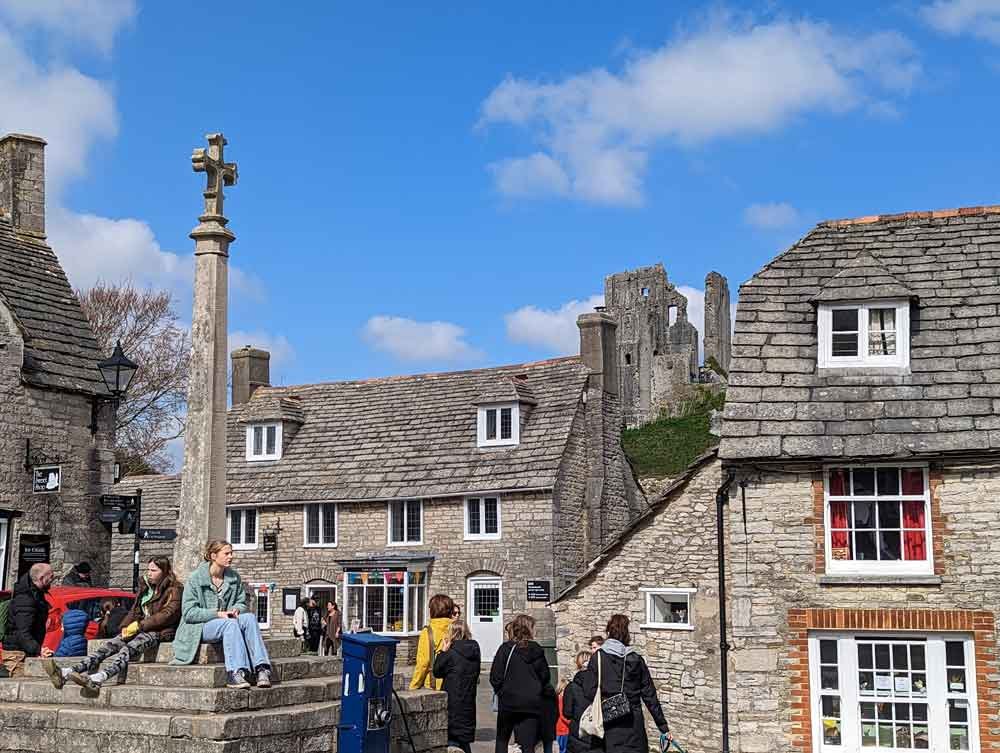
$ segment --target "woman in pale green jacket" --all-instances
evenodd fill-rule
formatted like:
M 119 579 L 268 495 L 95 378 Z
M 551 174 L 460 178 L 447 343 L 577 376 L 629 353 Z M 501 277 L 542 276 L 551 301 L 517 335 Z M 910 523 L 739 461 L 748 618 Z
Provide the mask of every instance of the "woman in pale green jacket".
M 255 615 L 248 612 L 246 593 L 240 576 L 231 566 L 233 558 L 233 548 L 227 541 L 215 540 L 207 544 L 204 555 L 205 562 L 192 573 L 185 583 L 181 607 L 181 619 L 173 642 L 174 656 L 171 664 L 184 665 L 193 662 L 200 643 L 222 643 L 227 673 L 227 688 L 248 688 L 254 675 L 257 687 L 271 687 L 271 663 Z

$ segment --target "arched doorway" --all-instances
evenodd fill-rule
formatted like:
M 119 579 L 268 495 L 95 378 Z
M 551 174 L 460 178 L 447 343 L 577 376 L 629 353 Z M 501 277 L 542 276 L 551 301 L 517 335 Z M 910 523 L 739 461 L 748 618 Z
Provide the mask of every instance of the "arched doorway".
M 491 662 L 497 650 L 503 641 L 503 582 L 500 576 L 490 573 L 478 573 L 467 578 L 467 618 L 474 639 L 479 643 L 483 661 Z

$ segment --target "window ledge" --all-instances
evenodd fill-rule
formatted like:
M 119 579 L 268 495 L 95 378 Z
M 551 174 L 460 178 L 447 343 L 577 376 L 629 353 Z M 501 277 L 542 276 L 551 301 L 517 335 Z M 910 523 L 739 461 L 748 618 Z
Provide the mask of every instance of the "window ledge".
M 859 585 L 866 586 L 940 586 L 942 582 L 942 577 L 934 575 L 882 574 L 874 575 L 827 574 L 819 577 L 818 581 L 821 586 L 854 586 Z
M 647 623 L 639 625 L 640 629 L 647 630 L 690 631 L 694 631 L 694 626 L 690 624 L 683 624 L 679 623 L 675 624 L 663 623 Z

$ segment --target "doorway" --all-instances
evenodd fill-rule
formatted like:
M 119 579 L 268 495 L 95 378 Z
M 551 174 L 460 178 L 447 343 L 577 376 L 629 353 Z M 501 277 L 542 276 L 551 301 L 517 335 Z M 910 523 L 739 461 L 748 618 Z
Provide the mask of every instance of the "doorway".
M 468 578 L 467 594 L 468 618 L 473 638 L 479 643 L 483 662 L 491 662 L 503 640 L 502 579 L 498 577 L 484 576 Z

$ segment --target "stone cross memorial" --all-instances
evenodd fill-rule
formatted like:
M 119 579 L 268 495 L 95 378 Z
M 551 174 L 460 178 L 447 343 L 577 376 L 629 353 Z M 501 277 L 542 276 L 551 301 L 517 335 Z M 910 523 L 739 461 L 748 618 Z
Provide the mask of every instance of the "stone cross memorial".
M 225 461 L 227 393 L 227 367 L 228 249 L 235 236 L 226 226 L 229 220 L 223 215 L 224 187 L 236 185 L 237 165 L 224 160 L 225 139 L 222 134 L 211 134 L 207 137 L 209 148 L 193 150 L 192 163 L 194 171 L 206 173 L 205 206 L 199 224 L 189 235 L 195 242 L 196 259 L 188 406 L 177 535 L 174 551 L 174 567 L 183 578 L 201 563 L 201 549 L 208 539 L 226 537 L 225 486 L 226 474 Z

